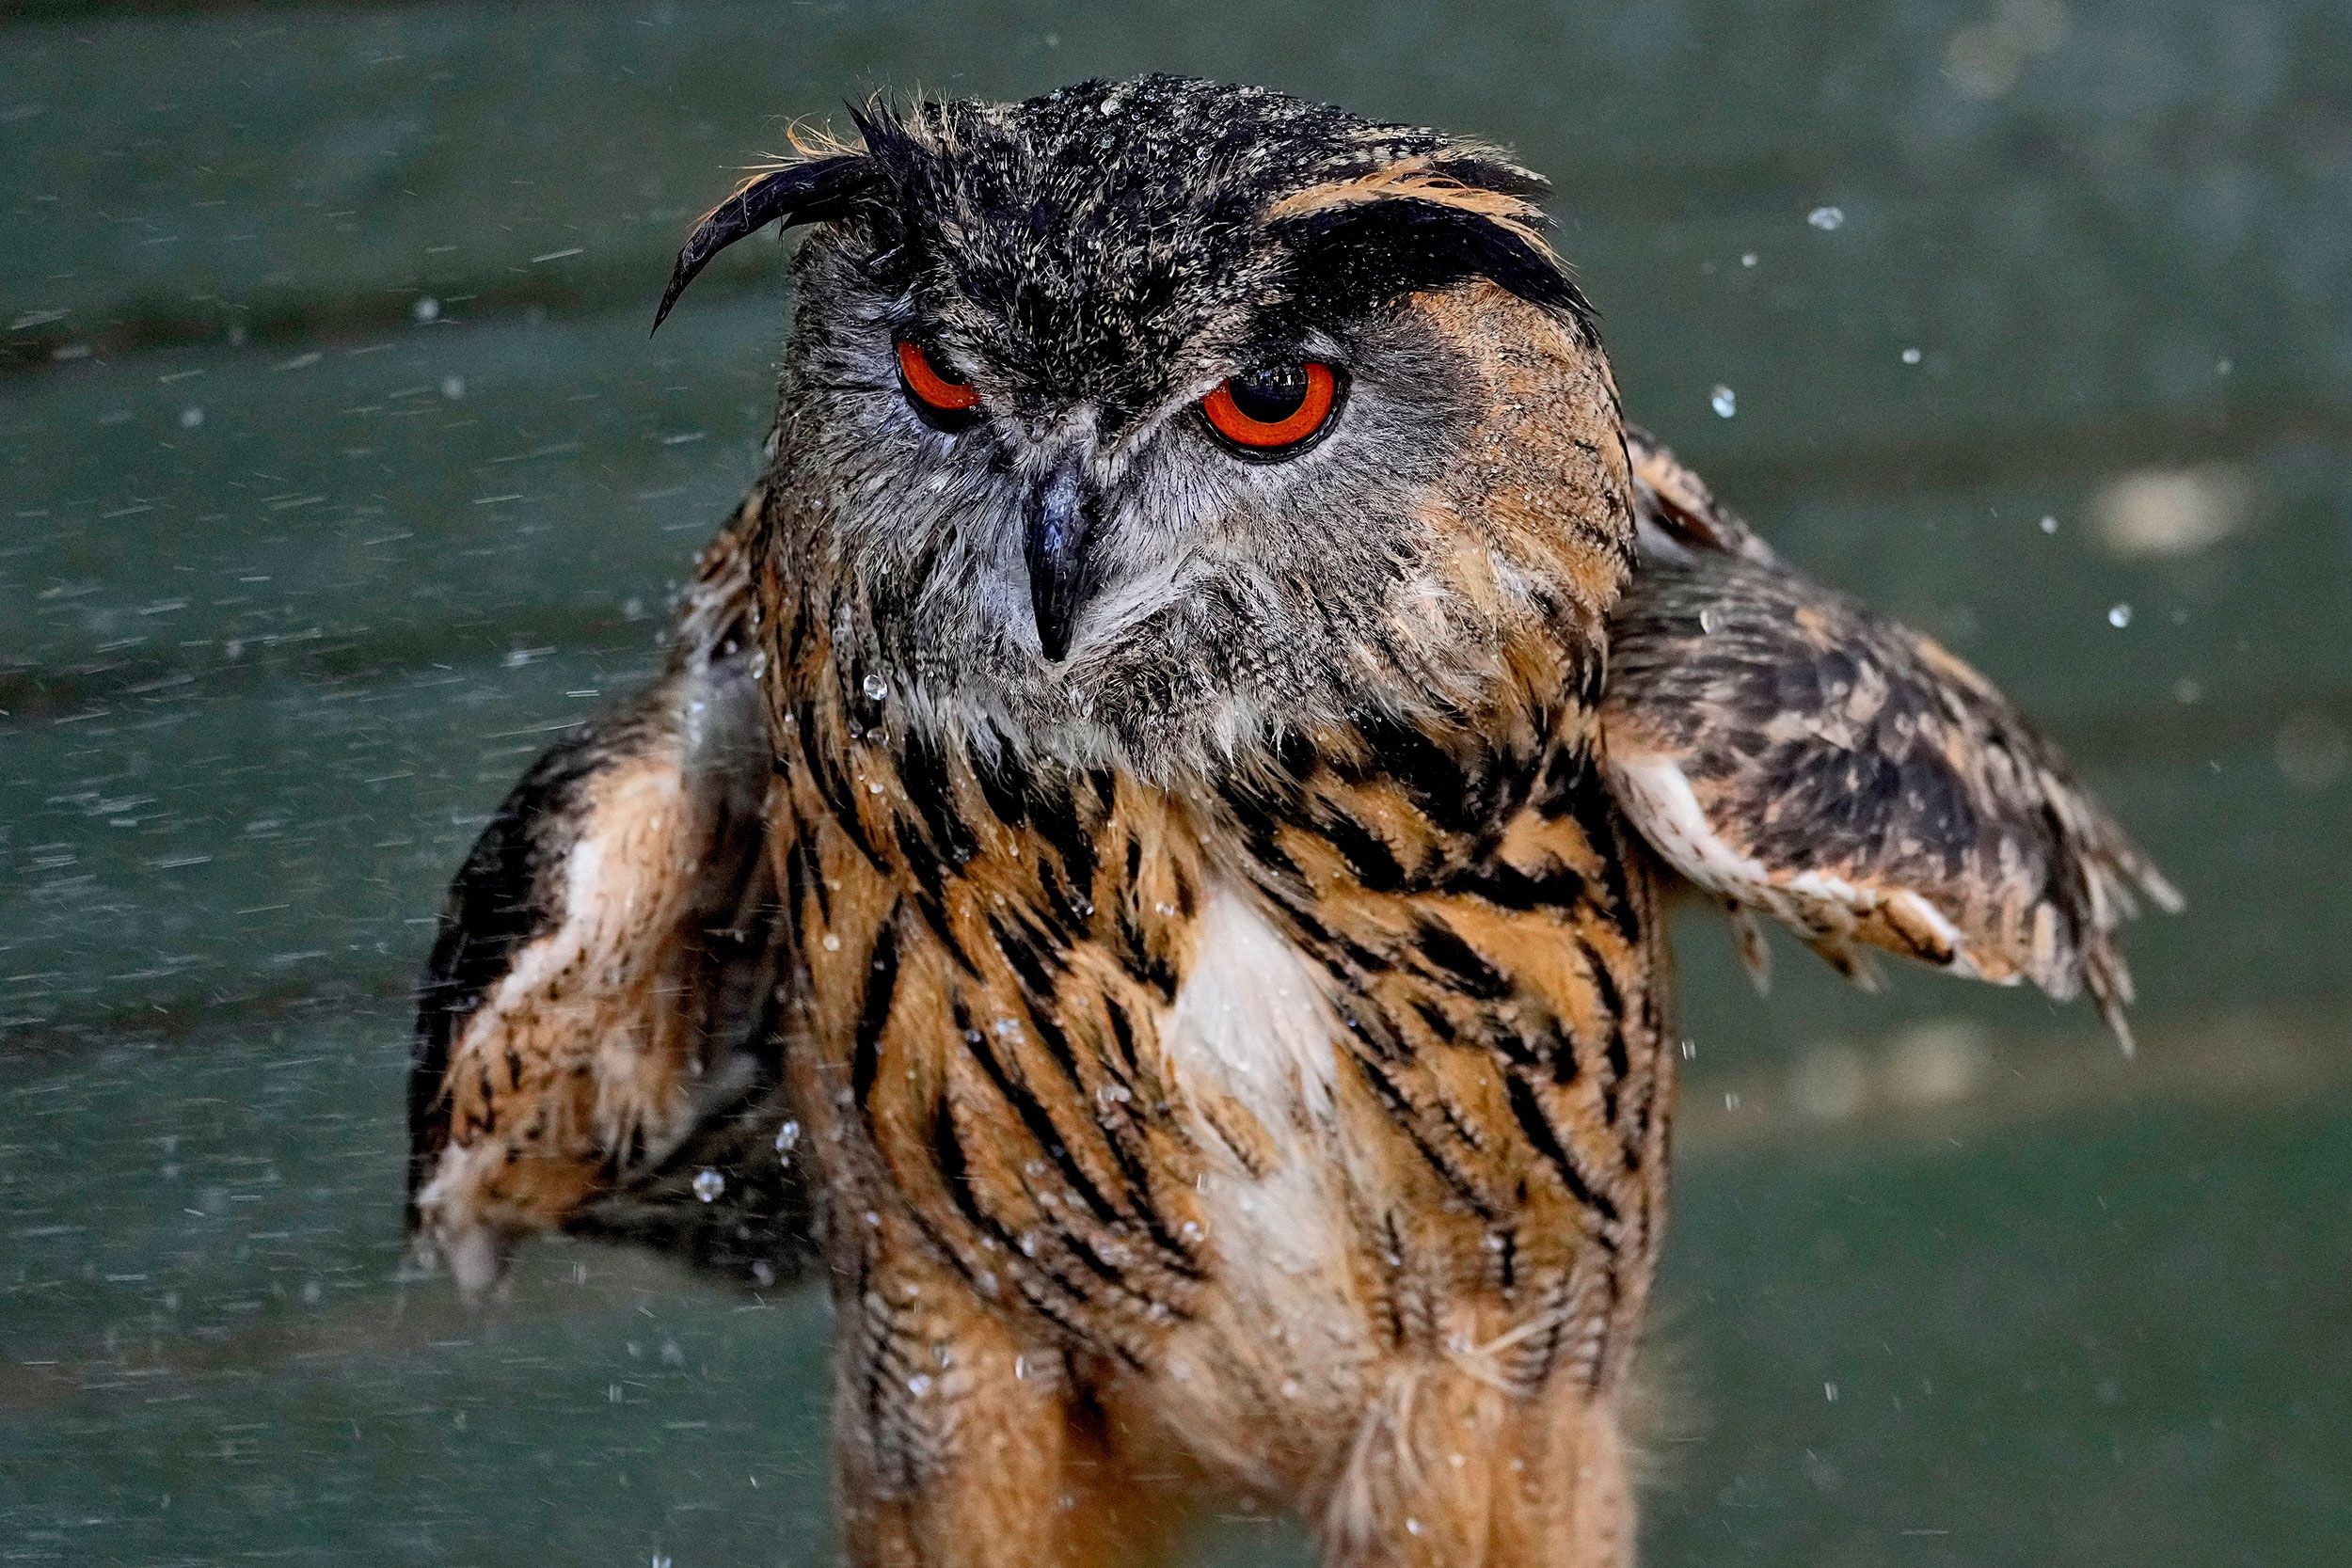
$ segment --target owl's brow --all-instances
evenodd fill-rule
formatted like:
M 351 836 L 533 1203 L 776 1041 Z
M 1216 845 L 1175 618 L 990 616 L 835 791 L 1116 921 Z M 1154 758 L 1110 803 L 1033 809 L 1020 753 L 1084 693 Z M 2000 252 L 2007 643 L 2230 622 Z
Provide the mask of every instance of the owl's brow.
M 1410 198 L 1435 203 L 1495 222 L 1548 255 L 1549 251 L 1539 233 L 1548 221 L 1531 198 L 1549 188 L 1525 172 L 1485 162 L 1440 162 L 1425 154 L 1399 158 L 1362 174 L 1306 187 L 1278 200 L 1264 214 L 1270 223 L 1376 201 Z
M 1266 231 L 1291 250 L 1292 310 L 1309 320 L 1328 324 L 1359 319 L 1409 294 L 1482 277 L 1558 318 L 1587 343 L 1597 341 L 1595 311 L 1564 265 L 1535 230 L 1543 216 L 1531 203 L 1510 198 L 1468 199 L 1457 190 L 1435 193 L 1407 184 L 1396 188 L 1411 194 L 1367 195 L 1349 199 L 1311 199 L 1313 191 L 1277 204 Z

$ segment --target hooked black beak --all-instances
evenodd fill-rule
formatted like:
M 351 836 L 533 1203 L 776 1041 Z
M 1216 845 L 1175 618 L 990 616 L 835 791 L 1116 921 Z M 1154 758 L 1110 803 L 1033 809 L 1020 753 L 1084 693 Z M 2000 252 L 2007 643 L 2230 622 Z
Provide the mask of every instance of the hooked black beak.
M 1046 660 L 1057 661 L 1067 653 L 1072 624 L 1085 594 L 1084 553 L 1092 522 L 1092 509 L 1075 460 L 1062 462 L 1030 488 L 1025 501 L 1025 554 L 1033 610 L 1041 650 Z

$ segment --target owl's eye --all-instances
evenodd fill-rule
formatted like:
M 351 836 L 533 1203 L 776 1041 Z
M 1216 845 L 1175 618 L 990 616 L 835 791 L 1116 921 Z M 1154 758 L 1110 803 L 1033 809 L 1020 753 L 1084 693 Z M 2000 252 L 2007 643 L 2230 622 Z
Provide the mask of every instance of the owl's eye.
M 1258 459 L 1287 458 L 1310 446 L 1329 429 L 1343 386 L 1334 367 L 1319 361 L 1268 364 L 1228 378 L 1200 402 L 1201 412 L 1212 431 L 1239 455 Z
M 964 428 L 977 420 L 978 393 L 973 385 L 952 380 L 941 373 L 924 349 L 912 340 L 898 340 L 895 348 L 903 385 L 911 405 L 933 427 L 951 431 Z

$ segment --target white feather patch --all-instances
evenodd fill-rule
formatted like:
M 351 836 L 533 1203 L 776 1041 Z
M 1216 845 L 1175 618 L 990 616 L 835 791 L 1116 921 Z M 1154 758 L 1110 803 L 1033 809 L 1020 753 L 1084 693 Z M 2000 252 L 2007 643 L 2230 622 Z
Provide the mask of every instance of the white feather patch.
M 1200 1187 L 1203 1216 L 1231 1290 L 1263 1314 L 1291 1321 L 1331 1316 L 1327 1280 L 1346 1277 L 1344 1206 L 1334 1185 L 1345 1180 L 1333 1108 L 1338 1023 L 1306 958 L 1238 888 L 1213 886 L 1200 918 L 1193 963 L 1160 1032 L 1170 1074 L 1193 1117 L 1196 1140 L 1215 1160 Z M 1218 1130 L 1209 1108 L 1220 1101 L 1244 1110 L 1270 1138 L 1273 1167 L 1253 1173 Z
M 1238 890 L 1221 884 L 1212 888 L 1198 923 L 1194 959 L 1186 981 L 1173 1001 L 1162 1037 L 1177 1082 L 1232 1098 L 1276 1135 L 1303 1120 L 1327 1124 L 1336 1063 L 1333 1048 L 1335 1021 L 1304 955 Z
M 1809 937 L 1841 938 L 1853 935 L 1862 919 L 1896 905 L 1917 925 L 1932 932 L 1952 955 L 1945 968 L 1966 977 L 1979 974 L 1963 932 L 1925 896 L 1907 889 L 1884 894 L 1820 869 L 1774 870 L 1724 840 L 1708 819 L 1684 770 L 1666 755 L 1611 753 L 1607 763 L 1621 804 L 1652 847 L 1677 871 L 1705 889 L 1769 913 Z
M 1165 1061 L 1208 1167 L 1198 1180 L 1199 1214 L 1215 1255 L 1219 1291 L 1215 1307 L 1171 1343 L 1161 1390 L 1188 1443 L 1245 1475 L 1263 1459 L 1269 1413 L 1334 1415 L 1361 1403 L 1360 1372 L 1371 1356 L 1366 1314 L 1351 1288 L 1348 1149 L 1333 1106 L 1339 1024 L 1311 963 L 1240 887 L 1211 888 L 1200 919 L 1192 965 L 1159 1031 Z M 1216 1108 L 1244 1112 L 1266 1133 L 1252 1168 L 1217 1126 Z

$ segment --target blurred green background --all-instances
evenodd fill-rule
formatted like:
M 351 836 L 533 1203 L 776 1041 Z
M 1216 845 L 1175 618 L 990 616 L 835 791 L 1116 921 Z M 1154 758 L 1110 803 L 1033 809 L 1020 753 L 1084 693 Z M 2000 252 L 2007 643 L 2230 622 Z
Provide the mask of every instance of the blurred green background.
M 657 341 L 644 326 L 682 229 L 785 129 L 878 86 L 1013 97 L 1089 75 L 1166 68 L 1249 80 L 1507 141 L 1557 179 L 1562 244 L 1600 308 L 1628 402 L 1796 560 L 1954 644 L 2040 713 L 2190 895 L 2190 915 L 2134 931 L 2142 1054 L 2123 1061 L 2084 1010 L 1906 974 L 1881 999 L 1850 994 L 1785 943 L 1772 998 L 1752 995 L 1708 922 L 1682 933 L 1692 1060 L 1656 1340 L 1648 1564 L 2204 1564 L 2341 1562 L 2352 1529 L 2352 14 L 2328 0 L 1909 0 L 1872 4 L 1359 5 L 1320 13 L 1263 4 L 148 4 L 0 12 L 0 1562 L 796 1564 L 828 1561 L 821 1302 L 806 1291 L 755 1299 L 586 1245 L 535 1249 L 510 1301 L 475 1313 L 403 1271 L 398 1205 L 406 995 L 444 880 L 500 794 L 548 736 L 645 672 L 667 589 L 755 469 L 785 301 L 775 247 L 731 251 Z M 1302 1560 L 1295 1530 L 1236 1519 L 1203 1546 L 1209 1561 Z

